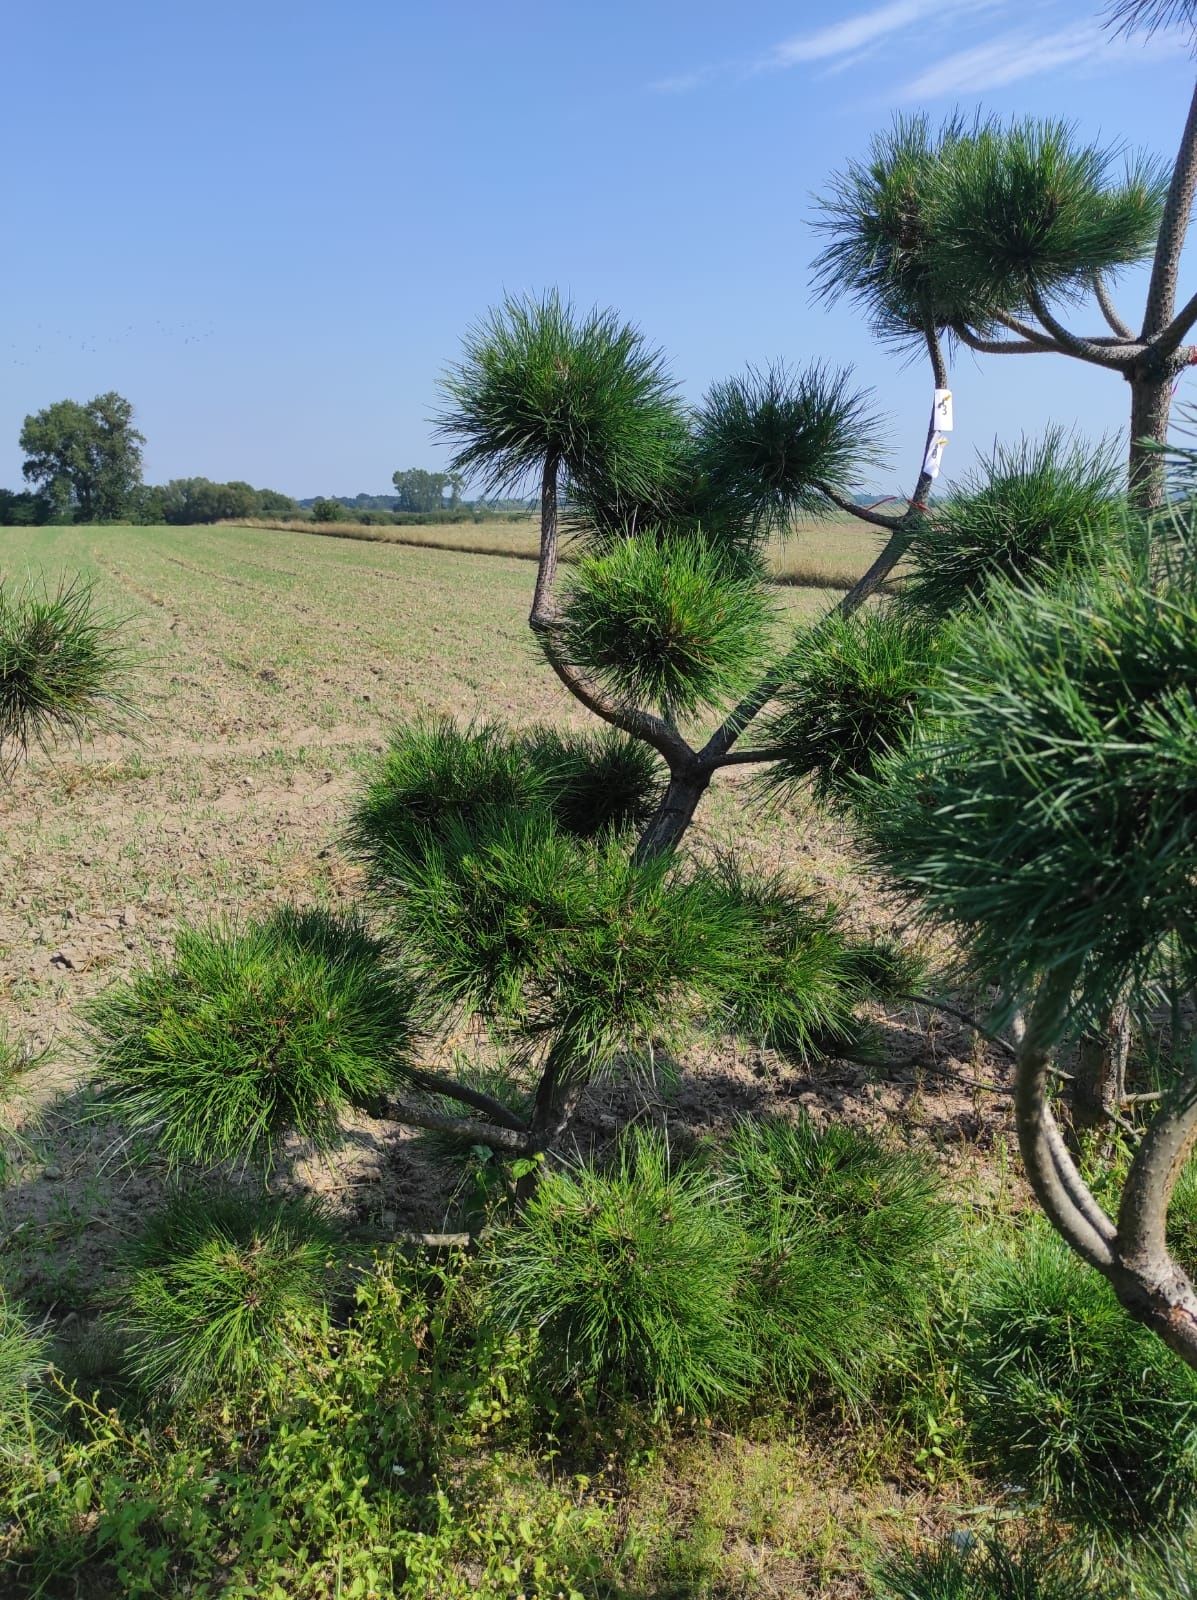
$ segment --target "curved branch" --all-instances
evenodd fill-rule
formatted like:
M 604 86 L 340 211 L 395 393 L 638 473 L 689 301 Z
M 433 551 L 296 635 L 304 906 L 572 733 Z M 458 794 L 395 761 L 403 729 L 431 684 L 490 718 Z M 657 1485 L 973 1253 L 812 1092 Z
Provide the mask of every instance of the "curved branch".
M 864 522 L 891 530 L 895 528 L 901 520 L 900 516 L 877 512 L 869 507 L 863 507 L 841 496 L 829 486 L 821 482 L 815 482 L 814 487 L 840 509 Z
M 1168 356 L 1176 351 L 1197 322 L 1197 293 L 1185 305 L 1168 326 L 1149 343 L 1148 348 L 1159 356 Z
M 679 732 L 662 718 L 638 708 L 621 705 L 604 694 L 562 656 L 556 646 L 553 619 L 533 616 L 530 623 L 540 641 L 546 660 L 563 684 L 580 703 L 601 719 L 654 747 L 672 769 L 694 763 L 696 753 Z
M 737 765 L 757 764 L 778 759 L 782 752 L 779 748 L 767 749 L 732 750 L 714 760 L 712 765 L 720 768 Z
M 1134 335 L 1131 329 L 1119 315 L 1110 295 L 1104 279 L 1100 272 L 1094 272 L 1092 279 L 1095 296 L 1102 313 L 1113 333 L 1122 339 L 1133 340 Z
M 540 641 L 546 659 L 564 686 L 592 713 L 608 723 L 653 746 L 672 769 L 694 762 L 695 753 L 672 725 L 650 712 L 614 702 L 566 661 L 556 647 L 554 628 L 553 588 L 557 572 L 559 531 L 557 480 L 560 465 L 556 457 L 549 456 L 543 466 L 541 492 L 541 530 L 538 569 L 529 625 Z
M 1032 284 L 1027 291 L 1028 301 L 1040 321 L 1053 337 L 1060 348 L 1079 359 L 1114 370 L 1127 370 L 1140 352 L 1138 346 L 1112 341 L 1099 341 L 1078 337 L 1057 320 L 1040 291 Z
M 1139 1263 L 1144 1270 L 1158 1271 L 1166 1264 L 1170 1265 L 1166 1241 L 1166 1222 L 1172 1192 L 1197 1135 L 1197 1078 L 1184 1082 L 1167 1095 L 1140 1144 L 1124 1185 L 1118 1228 L 1120 1251 L 1126 1264 Z
M 897 997 L 910 1003 L 923 1005 L 952 1017 L 961 1022 L 999 1049 L 1008 1059 L 1017 1060 L 1018 1050 L 1005 1039 L 992 1031 L 973 1015 L 949 1003 L 926 995 L 913 993 Z
M 1016 1121 L 1021 1152 L 1030 1184 L 1052 1225 L 1081 1257 L 1104 1272 L 1114 1266 L 1113 1242 L 1116 1231 L 1080 1177 L 1064 1144 L 1049 1103 L 1047 1092 L 1052 1050 L 1067 1010 L 1077 967 L 1072 965 L 1045 978 L 1019 1043 L 1015 1099 Z
M 1061 347 L 1040 329 L 1006 312 L 995 311 L 991 314 L 996 321 L 1029 342 L 1047 350 L 1062 353 Z
M 457 1118 L 434 1112 L 426 1108 L 395 1099 L 384 1101 L 380 1115 L 386 1120 L 409 1126 L 447 1134 L 508 1153 L 524 1154 L 529 1148 L 529 1131 L 497 1126 L 479 1119 L 465 1117 Z
M 1055 345 L 1045 341 L 1022 338 L 1006 340 L 984 338 L 975 334 L 962 324 L 954 330 L 956 334 L 965 345 L 977 352 L 987 354 L 1061 353 Z
M 527 1123 L 507 1106 L 496 1098 L 461 1082 L 416 1068 L 407 1070 L 402 1076 L 412 1087 L 469 1105 L 500 1125 L 518 1131 L 526 1131 Z

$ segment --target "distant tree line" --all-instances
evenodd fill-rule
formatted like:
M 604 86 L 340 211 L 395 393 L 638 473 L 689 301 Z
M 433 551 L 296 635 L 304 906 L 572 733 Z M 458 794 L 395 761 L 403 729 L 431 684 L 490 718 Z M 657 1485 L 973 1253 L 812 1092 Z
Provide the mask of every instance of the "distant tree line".
M 177 478 L 161 486 L 143 482 L 143 436 L 134 425 L 134 406 L 112 390 L 86 403 L 62 400 L 26 417 L 18 440 L 25 456 L 22 470 L 27 487 L 21 490 L 0 490 L 0 526 L 37 526 L 55 523 L 120 522 L 189 525 L 260 518 L 289 520 L 307 515 L 316 522 L 347 520 L 385 523 L 409 520 L 477 520 L 489 514 L 526 510 L 526 500 L 464 501 L 462 474 L 413 468 L 393 472 L 394 495 L 319 496 L 299 501 L 279 491 L 255 487 L 244 481 L 217 482 L 204 477 Z

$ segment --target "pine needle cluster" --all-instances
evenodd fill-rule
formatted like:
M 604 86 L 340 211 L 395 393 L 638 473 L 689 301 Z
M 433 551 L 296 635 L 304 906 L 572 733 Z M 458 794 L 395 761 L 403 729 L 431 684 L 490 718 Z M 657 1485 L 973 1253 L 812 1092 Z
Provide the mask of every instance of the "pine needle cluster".
M 839 1123 L 820 1130 L 805 1118 L 794 1121 L 767 1119 L 740 1122 L 720 1154 L 720 1166 L 734 1186 L 752 1257 L 747 1287 L 755 1346 L 778 1393 L 801 1394 L 816 1383 L 855 1404 L 864 1399 L 925 1304 L 925 1288 L 935 1252 L 955 1224 L 933 1169 L 918 1154 L 888 1151 L 867 1133 Z
M 1101 1579 L 1087 1577 L 1074 1562 L 1063 1560 L 1036 1546 L 1016 1552 L 997 1539 L 970 1540 L 958 1542 L 947 1540 L 927 1550 L 897 1554 L 884 1561 L 876 1573 L 877 1600 L 1114 1600 Z
M 865 393 L 851 386 L 849 373 L 816 364 L 797 372 L 779 365 L 720 382 L 710 388 L 696 419 L 696 464 L 711 506 L 720 516 L 752 531 L 755 538 L 770 532 L 787 533 L 794 517 L 825 516 L 832 508 L 822 488 L 847 496 L 858 486 L 861 472 L 881 464 L 880 425 Z
M 1125 1532 L 1160 1524 L 1197 1504 L 1197 1374 L 1149 1331 L 1126 1316 L 1108 1285 L 1042 1224 L 1033 1223 L 1014 1244 L 991 1244 L 985 1259 L 973 1263 L 972 1290 L 960 1357 L 964 1399 L 975 1447 L 994 1469 L 1024 1486 L 1069 1518 Z
M 491 1313 L 502 1327 L 538 1330 L 536 1357 L 541 1383 L 562 1398 L 576 1392 L 592 1408 L 638 1400 L 659 1415 L 672 1408 L 699 1415 L 749 1390 L 756 1372 L 737 1290 L 747 1246 L 731 1206 L 727 1180 L 671 1159 L 667 1145 L 657 1137 L 635 1130 L 622 1144 L 613 1166 L 604 1171 L 583 1167 L 546 1172 L 519 1222 L 502 1233 L 494 1248 Z
M 643 824 L 651 814 L 662 787 L 661 765 L 651 748 L 612 729 L 573 735 L 537 725 L 517 733 L 492 722 L 477 722 L 463 728 L 448 718 L 407 722 L 394 731 L 387 750 L 358 795 L 346 832 L 348 847 L 366 863 L 377 886 L 384 887 L 407 856 L 421 848 L 422 841 L 444 839 L 451 828 L 485 831 L 504 817 L 546 812 L 563 832 L 579 838 L 592 838 Z
M 661 1136 L 637 1130 L 624 1137 L 610 1165 L 549 1171 L 522 1215 L 497 1237 L 491 1269 L 492 1314 L 504 1327 L 536 1327 L 541 1382 L 560 1397 L 577 1391 L 591 1407 L 634 1400 L 702 1415 L 738 1399 L 823 1388 L 851 1401 L 862 1399 L 918 1306 L 931 1255 L 951 1221 L 931 1171 L 916 1157 L 885 1152 L 867 1136 L 843 1127 L 820 1134 L 807 1123 L 743 1123 L 713 1162 L 678 1160 Z
M 146 1389 L 175 1401 L 197 1398 L 213 1392 L 269 1387 L 293 1342 L 320 1327 L 332 1286 L 339 1235 L 318 1204 L 312 1201 L 208 1189 L 179 1191 L 151 1220 L 128 1252 L 119 1316 L 127 1337 L 125 1356 L 127 1370 Z
M 56 734 L 78 737 L 99 719 L 122 713 L 128 706 L 119 683 L 129 664 L 128 652 L 119 640 L 119 623 L 103 615 L 95 605 L 91 584 L 78 579 L 52 593 L 31 582 L 15 590 L 0 587 L 0 771 L 35 745 L 43 746 Z
M 896 119 L 892 128 L 875 136 L 866 159 L 850 163 L 834 180 L 818 224 L 830 240 L 816 262 L 817 291 L 829 303 L 846 296 L 862 308 L 879 337 L 914 347 L 932 330 L 942 333 L 968 327 L 985 334 L 998 327 L 994 315 L 1025 312 L 1031 292 L 1057 298 L 1090 291 L 1093 273 L 1112 271 L 1145 258 L 1155 246 L 1166 187 L 1161 169 L 1143 157 L 1121 161 L 1121 152 L 1081 142 L 1073 128 L 1059 121 L 967 122 L 956 116 L 936 130 L 920 115 Z
M 970 602 L 982 601 L 994 578 L 1049 585 L 1076 563 L 1087 564 L 1095 545 L 1114 539 L 1126 515 L 1118 468 L 1108 444 L 1093 445 L 1053 428 L 1040 438 L 996 447 L 991 457 L 915 527 L 906 555 L 909 570 L 900 590 L 900 605 L 933 624 Z
M 383 946 L 356 921 L 321 911 L 286 908 L 240 929 L 184 929 L 178 936 L 172 960 L 159 960 L 101 994 L 89 1009 L 89 1031 L 105 1105 L 114 1106 L 131 1129 L 151 1135 L 171 1161 L 210 1166 L 232 1159 L 270 1159 L 278 1138 L 290 1131 L 321 1144 L 334 1138 L 342 1114 L 351 1106 L 370 1106 L 393 1089 L 409 1057 L 413 1029 L 411 996 L 385 963 Z
M 761 665 L 768 641 L 772 608 L 769 591 L 758 575 L 731 568 L 720 549 L 699 534 L 663 539 L 641 533 L 579 563 L 566 585 L 553 642 L 570 662 L 598 680 L 621 701 L 653 708 L 670 718 L 726 703 Z
M 788 655 L 784 680 L 759 738 L 776 755 L 776 760 L 764 770 L 760 782 L 766 792 L 789 793 L 808 780 L 819 800 L 851 801 L 860 791 L 860 779 L 872 777 L 888 753 L 901 747 L 909 737 L 919 705 L 935 681 L 950 647 L 950 634 L 938 624 L 893 607 L 861 610 L 849 617 L 834 613 L 801 635 Z
M 859 815 L 875 859 L 918 898 L 925 911 L 963 930 L 978 968 L 1012 995 L 1026 994 L 1038 973 L 1079 963 L 1082 997 L 1099 1008 L 1130 985 L 1143 985 L 1165 959 L 1184 988 L 1197 980 L 1197 943 L 1191 888 L 1197 871 L 1197 699 L 1197 591 L 1192 530 L 1187 524 L 1123 542 L 1092 570 L 1050 590 L 997 587 L 991 593 L 990 616 L 973 616 L 932 695 L 915 741 L 884 764 Z
M 776 874 L 753 874 L 729 856 L 719 858 L 713 873 L 715 887 L 725 895 L 730 909 L 741 920 L 731 982 L 725 986 L 720 1007 L 711 1021 L 730 1034 L 798 1059 L 847 1051 L 858 1041 L 861 1027 L 854 1010 L 872 987 L 833 907 L 815 901 Z
M 607 493 L 632 497 L 657 494 L 676 462 L 677 440 L 684 427 L 673 381 L 667 375 L 660 353 L 648 347 L 639 331 L 610 311 L 579 312 L 554 290 L 541 298 L 511 297 L 466 335 L 462 360 L 441 381 L 447 405 L 436 421 L 439 434 L 456 448 L 451 467 L 482 482 L 489 493 L 519 488 L 548 461 L 564 469 L 571 480 L 602 482 Z

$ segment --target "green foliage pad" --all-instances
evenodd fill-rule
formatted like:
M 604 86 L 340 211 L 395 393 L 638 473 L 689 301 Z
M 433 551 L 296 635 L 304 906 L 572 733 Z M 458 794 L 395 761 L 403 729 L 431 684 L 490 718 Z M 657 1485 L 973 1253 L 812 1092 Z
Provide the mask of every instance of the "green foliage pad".
M 319 1207 L 311 1202 L 212 1190 L 194 1190 L 177 1193 L 130 1249 L 119 1319 L 128 1331 L 126 1361 L 133 1376 L 149 1390 L 175 1400 L 249 1386 L 270 1387 L 292 1342 L 320 1326 L 330 1288 L 337 1233 Z
M 157 962 L 97 997 L 88 1014 L 104 1100 L 134 1129 L 151 1134 L 169 1159 L 206 1166 L 253 1157 L 269 1161 L 278 1136 L 290 1130 L 322 1144 L 334 1137 L 340 1114 L 351 1106 L 369 1106 L 393 1088 L 407 1061 L 412 1032 L 410 997 L 383 963 L 383 947 L 356 922 L 320 911 L 285 909 L 238 931 L 195 929 L 180 932 L 172 960 Z

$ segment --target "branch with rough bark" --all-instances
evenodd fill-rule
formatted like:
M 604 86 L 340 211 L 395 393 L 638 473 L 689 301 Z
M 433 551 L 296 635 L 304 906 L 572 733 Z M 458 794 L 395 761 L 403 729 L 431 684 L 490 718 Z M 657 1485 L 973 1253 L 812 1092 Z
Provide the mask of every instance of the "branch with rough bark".
M 1168 1209 L 1175 1184 L 1197 1137 L 1197 1078 L 1187 1079 L 1165 1097 L 1134 1158 L 1125 1183 L 1117 1224 L 1110 1219 L 1085 1183 L 1066 1146 L 1047 1095 L 1052 1055 L 1068 1012 L 1076 969 L 1071 967 L 1046 977 L 1019 1043 L 1015 1105 L 1020 1146 L 1030 1185 L 1052 1224 L 1069 1246 L 1107 1279 L 1126 1311 L 1154 1331 L 1189 1364 L 1197 1368 L 1197 1290 L 1168 1250 L 1166 1234 Z
M 1121 340 L 1091 339 L 1076 335 L 1057 319 L 1042 292 L 1033 283 L 1027 290 L 1028 303 L 1038 319 L 1062 351 L 1090 363 L 1121 371 L 1129 370 L 1139 352 L 1139 347 Z
M 1102 274 L 1096 271 L 1093 276 L 1093 288 L 1100 309 L 1113 333 L 1119 338 L 1130 340 L 1134 337 L 1132 329 L 1121 317 L 1116 309 Z

